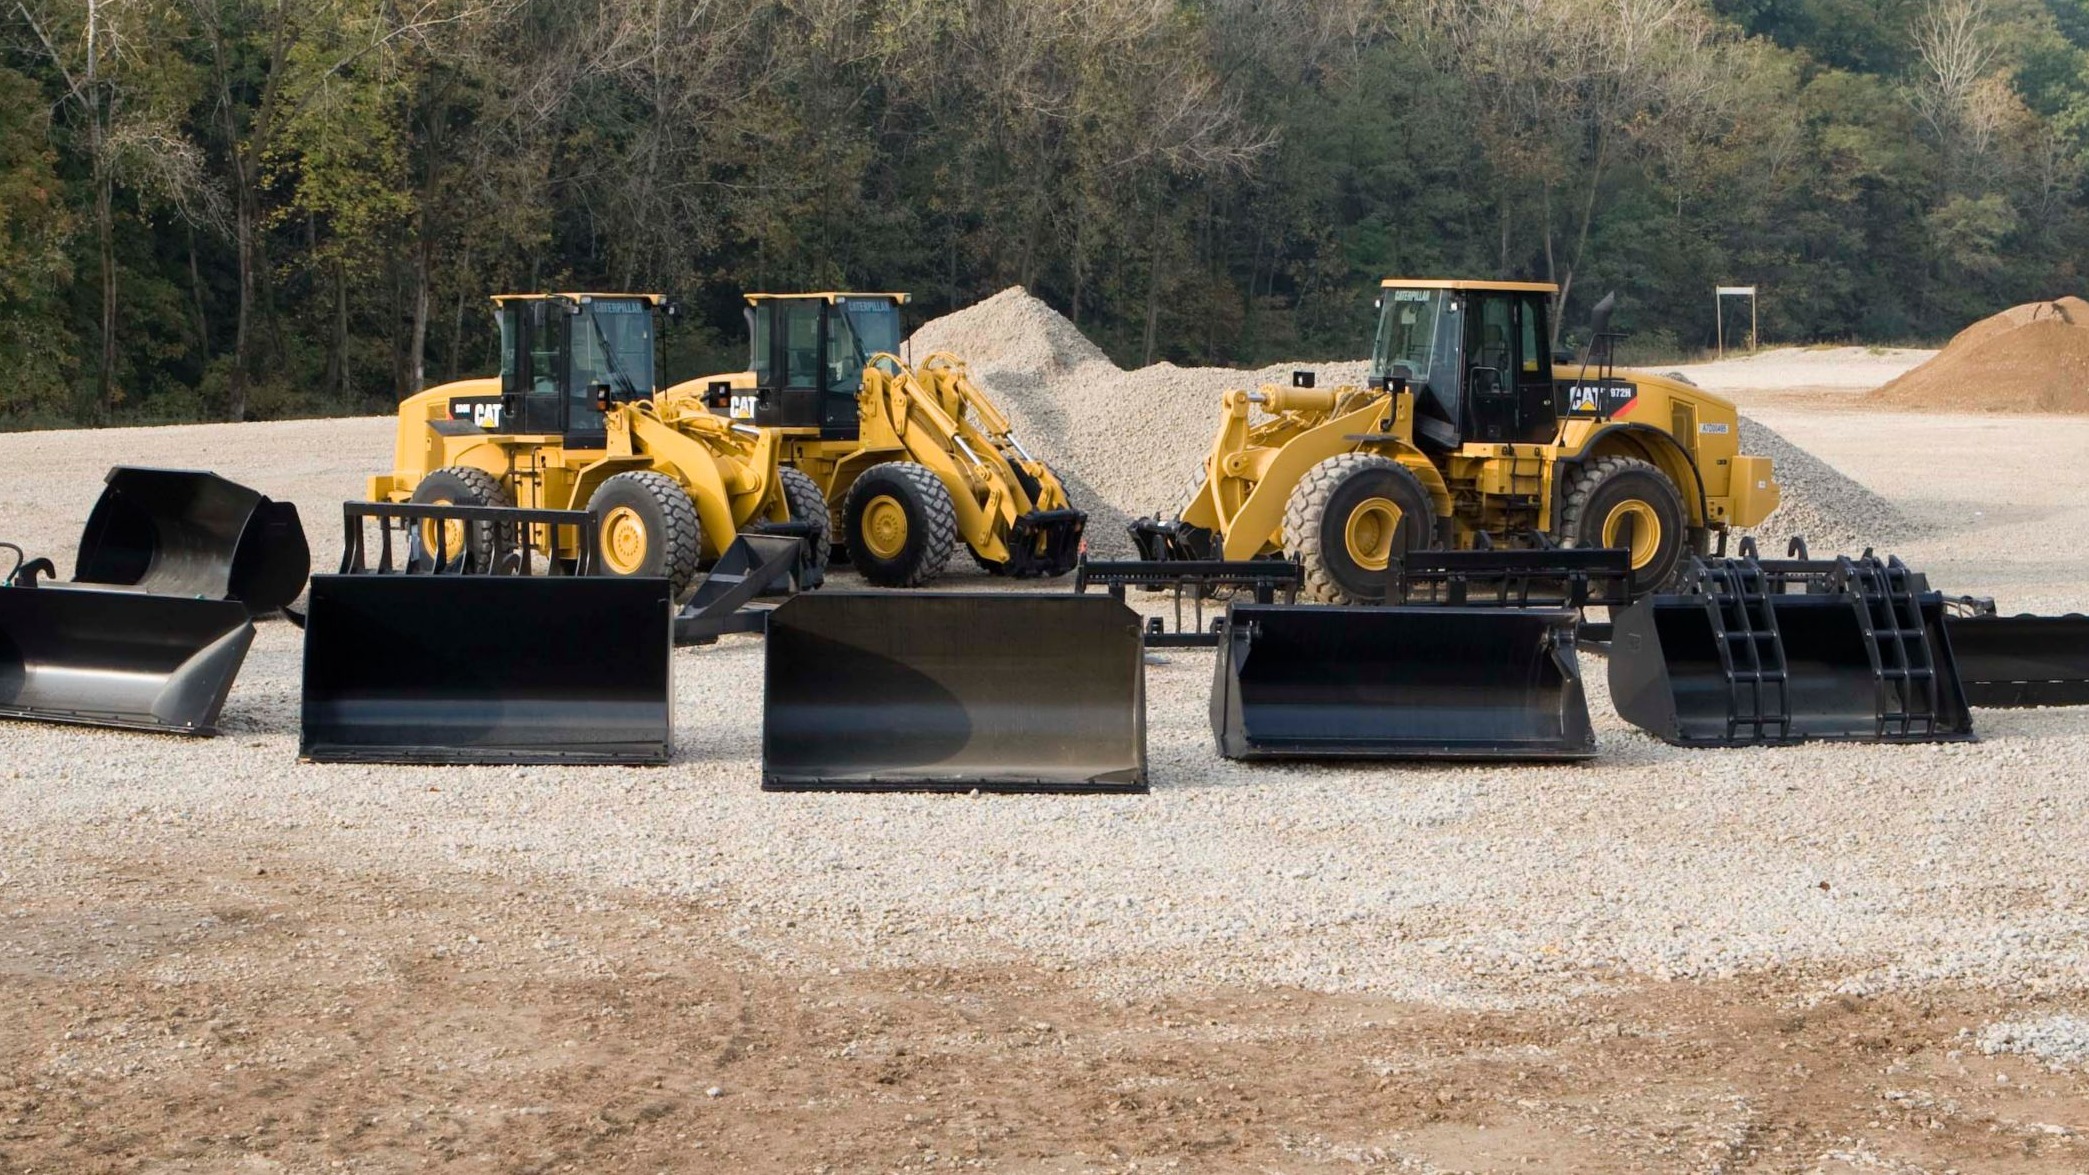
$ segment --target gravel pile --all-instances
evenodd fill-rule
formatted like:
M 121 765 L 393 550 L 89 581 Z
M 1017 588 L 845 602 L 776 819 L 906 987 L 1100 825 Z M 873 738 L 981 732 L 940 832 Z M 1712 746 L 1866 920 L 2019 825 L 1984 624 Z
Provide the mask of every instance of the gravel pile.
M 1753 531 L 1767 555 L 1783 553 L 1790 536 L 1805 536 L 1814 555 L 1856 554 L 1866 547 L 1875 547 L 1883 553 L 1929 534 L 1932 528 L 1761 423 L 1743 415 L 1740 421 L 1742 452 L 1770 457 L 1782 494 L 1779 507 Z
M 2089 1063 L 2089 1018 L 2068 1013 L 2041 1017 L 2011 1020 L 1989 1025 L 1979 1032 L 1976 1039 L 1981 1050 L 1988 1055 L 2008 1053 L 2034 1057 L 2055 1068 L 2080 1067 Z
M 1217 426 L 1220 396 L 1228 389 L 1289 383 L 1294 369 L 1313 369 L 1322 386 L 1364 383 L 1368 361 L 1293 362 L 1250 371 L 1221 368 L 1183 368 L 1164 363 L 1128 372 L 1118 368 L 1062 315 L 1016 286 L 971 307 L 925 324 L 911 340 L 916 358 L 944 349 L 960 355 L 1011 418 L 1025 444 L 1068 480 L 1076 504 L 1091 512 L 1090 544 L 1099 554 L 1130 554 L 1123 524 L 1141 515 L 1173 516 L 1194 488 Z M 1821 552 L 1869 544 L 1894 544 L 1915 536 L 1921 529 L 1882 499 L 1777 434 L 1743 418 L 1744 451 L 1772 456 L 1783 491 L 1783 505 L 1756 533 L 1781 552 L 1789 535 L 1802 534 Z

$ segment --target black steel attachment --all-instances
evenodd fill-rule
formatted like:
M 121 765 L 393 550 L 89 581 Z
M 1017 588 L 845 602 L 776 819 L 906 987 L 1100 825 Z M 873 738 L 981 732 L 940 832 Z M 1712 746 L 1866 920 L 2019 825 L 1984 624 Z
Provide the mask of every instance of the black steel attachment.
M 194 735 L 214 735 L 220 713 L 254 636 L 248 605 L 239 601 L 154 595 L 141 591 L 50 585 L 0 587 L 0 717 Z
M 1062 575 L 1080 559 L 1087 514 L 1079 509 L 1065 508 L 1053 510 L 1035 510 L 1017 517 L 1012 523 L 1007 543 L 1010 557 L 1003 567 L 1003 573 L 1016 578 Z
M 770 790 L 891 790 L 1139 793 L 1147 790 L 1141 633 L 1136 614 L 1120 602 L 1099 595 L 906 592 L 885 593 L 813 593 L 794 596 L 773 611 L 768 625 L 763 720 L 763 788 Z
M 1211 723 L 1219 751 L 1227 758 L 1328 757 L 1396 759 L 1586 759 L 1597 753 L 1574 645 L 1576 616 L 1569 610 L 1390 606 L 1267 606 L 1235 603 L 1228 612 L 1211 694 Z
M 1961 597 L 1947 600 L 1946 628 L 1969 704 L 1976 707 L 2009 708 L 2089 705 L 2089 615 L 1998 615 L 1993 600 Z
M 353 501 L 343 503 L 344 540 L 340 574 L 507 575 L 531 575 L 540 570 L 553 575 L 590 575 L 599 549 L 597 521 L 590 511 L 459 505 Z M 541 548 L 574 552 L 570 558 L 543 560 Z M 548 530 L 553 541 L 539 545 Z
M 1215 617 L 1209 626 L 1204 619 L 1204 602 L 1210 600 L 1222 602 L 1245 590 L 1256 603 L 1273 604 L 1281 593 L 1284 603 L 1294 603 L 1304 578 L 1300 564 L 1290 560 L 1094 561 L 1083 558 L 1075 567 L 1074 592 L 1085 594 L 1092 585 L 1106 587 L 1111 598 L 1123 602 L 1128 587 L 1173 593 L 1174 626 L 1170 630 L 1158 616 L 1145 619 L 1144 642 L 1148 647 L 1216 647 L 1222 641 L 1223 617 Z M 1183 609 L 1185 598 L 1191 603 L 1193 616 L 1185 628 Z
M 320 762 L 531 764 L 579 763 L 654 764 L 667 762 L 670 742 L 671 593 L 664 578 L 581 576 L 351 574 L 313 576 L 305 632 L 301 757 Z
M 727 633 L 763 633 L 773 608 L 761 602 L 763 597 L 795 595 L 808 577 L 821 578 L 820 570 L 812 565 L 809 545 L 804 537 L 789 534 L 744 532 L 738 535 L 703 579 L 674 620 L 674 641 L 677 646 L 711 644 Z
M 291 604 L 303 589 L 310 570 L 309 547 L 294 504 L 275 500 L 210 472 L 117 466 L 107 472 L 104 490 L 90 514 L 79 545 L 74 582 L 88 584 L 133 587 L 154 595 L 239 600 L 254 617 L 269 615 Z
M 1676 746 L 1782 745 L 1812 740 L 1919 742 L 1971 739 L 1971 716 L 1945 627 L 1943 598 L 1898 559 L 1863 556 L 1812 561 L 1796 542 L 1789 560 L 1763 560 L 1745 539 L 1738 559 L 1694 559 L 1676 592 L 1652 595 L 1618 614 L 1608 675 L 1620 716 Z

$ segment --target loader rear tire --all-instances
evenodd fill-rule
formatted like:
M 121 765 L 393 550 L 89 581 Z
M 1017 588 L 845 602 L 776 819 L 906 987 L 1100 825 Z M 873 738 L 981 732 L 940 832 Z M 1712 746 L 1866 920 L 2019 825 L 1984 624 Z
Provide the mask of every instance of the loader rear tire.
M 699 566 L 702 543 L 701 522 L 687 490 L 672 477 L 655 471 L 620 473 L 604 481 L 589 498 L 588 509 L 596 514 L 598 531 L 594 574 L 626 577 L 664 577 L 669 580 L 672 597 L 679 605 L 691 591 Z
M 853 566 L 870 584 L 885 587 L 916 587 L 942 575 L 958 542 L 955 509 L 947 489 L 930 469 L 914 462 L 891 462 L 874 466 L 859 477 L 849 491 L 843 510 L 843 530 Z
M 795 468 L 782 467 L 779 474 L 783 496 L 792 522 L 812 523 L 811 560 L 813 568 L 823 569 L 828 565 L 832 546 L 832 530 L 829 507 L 823 492 L 810 476 Z
M 424 521 L 417 529 L 418 546 L 411 560 L 417 570 L 436 570 L 438 544 L 444 556 L 440 570 L 447 572 L 464 569 L 468 560 L 473 569 L 486 570 L 496 545 L 496 524 Z M 452 466 L 430 471 L 415 487 L 408 501 L 415 504 L 501 507 L 512 506 L 512 500 L 495 475 L 476 467 Z
M 1303 594 L 1310 599 L 1333 604 L 1379 603 L 1384 600 L 1390 559 L 1430 546 L 1436 525 L 1432 499 L 1417 477 L 1397 461 L 1373 454 L 1349 453 L 1330 458 L 1313 467 L 1294 490 L 1288 502 L 1283 528 L 1284 550 L 1302 561 L 1305 580 Z
M 1575 470 L 1566 478 L 1558 538 L 1567 547 L 1606 547 L 1623 540 L 1626 520 L 1632 523 L 1633 594 L 1635 598 L 1663 589 L 1675 577 L 1689 544 L 1687 515 L 1682 496 L 1668 476 L 1652 463 L 1632 458 L 1609 456 L 1593 459 Z

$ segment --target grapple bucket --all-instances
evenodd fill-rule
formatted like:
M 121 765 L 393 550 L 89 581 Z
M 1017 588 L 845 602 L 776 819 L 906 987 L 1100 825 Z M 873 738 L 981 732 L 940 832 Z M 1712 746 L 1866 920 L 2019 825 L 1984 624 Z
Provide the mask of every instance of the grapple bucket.
M 2071 614 L 2055 616 L 2021 615 L 1949 616 L 1945 625 L 1969 705 L 1998 708 L 2089 705 L 2089 616 Z
M 324 575 L 313 577 L 305 632 L 301 756 L 319 762 L 527 764 L 595 763 L 656 764 L 667 762 L 670 740 L 671 593 L 665 578 L 420 575 Z
M 89 517 L 78 550 L 74 582 L 134 586 L 152 594 L 240 600 L 255 617 L 272 613 L 293 602 L 310 572 L 310 551 L 294 504 L 275 501 L 248 488 L 208 472 L 116 466 L 105 477 L 105 488 Z
M 151 595 L 133 591 L 45 586 L 0 588 L 0 716 L 55 722 L 199 735 L 214 734 L 218 717 L 255 633 L 245 606 L 235 601 Z
M 1147 790 L 1141 628 L 1136 612 L 1104 596 L 909 592 L 899 593 L 819 593 L 794 596 L 771 613 L 767 630 L 763 741 L 763 787 L 770 790 L 979 790 L 1013 792 L 1143 792 Z
M 1332 757 L 1397 759 L 1584 759 L 1597 752 L 1573 642 L 1576 616 L 1571 611 L 1491 608 L 1232 605 L 1215 667 L 1210 717 L 1221 755 L 1229 758 Z
M 1897 561 L 1867 557 L 1834 561 L 1820 574 L 1793 564 L 1761 564 L 1751 558 L 1698 562 L 1681 593 L 1649 596 L 1618 615 L 1610 657 L 1609 684 L 1620 716 L 1676 746 L 1786 745 L 1811 740 L 1894 742 L 1954 741 L 1973 737 L 1966 699 L 1945 633 L 1942 599 Z

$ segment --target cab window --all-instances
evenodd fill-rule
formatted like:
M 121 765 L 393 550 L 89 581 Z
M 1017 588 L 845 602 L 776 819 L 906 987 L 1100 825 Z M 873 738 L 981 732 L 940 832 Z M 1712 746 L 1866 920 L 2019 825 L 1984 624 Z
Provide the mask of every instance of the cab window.
M 792 388 L 816 388 L 819 380 L 820 324 L 821 305 L 818 301 L 806 300 L 792 303 L 785 308 L 783 326 L 786 368 L 784 386 Z

